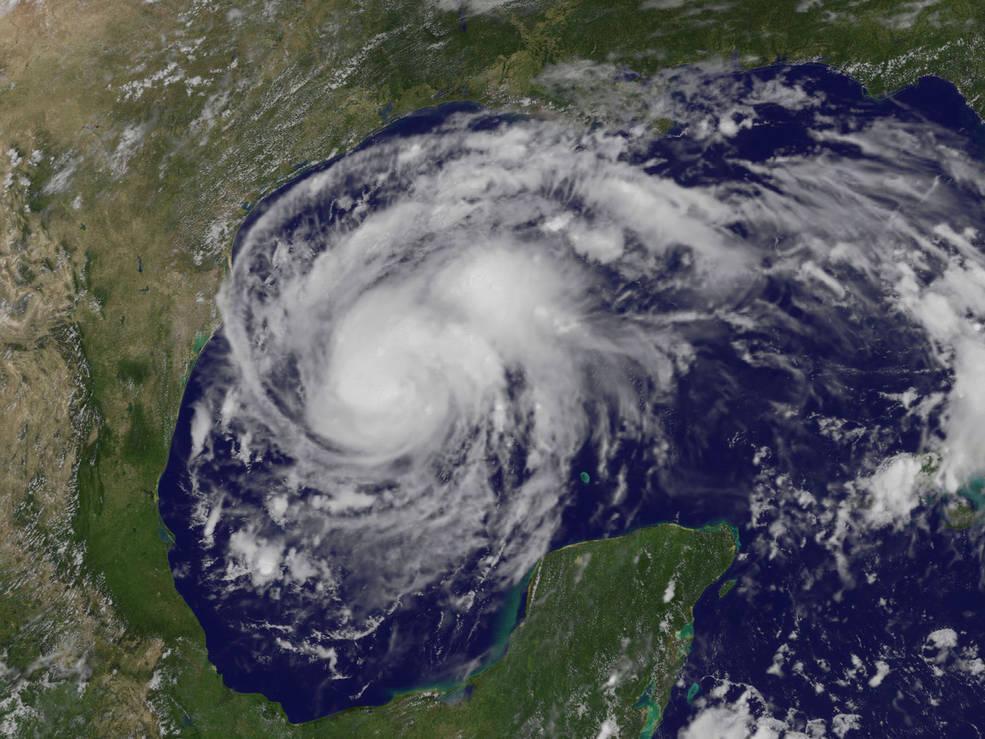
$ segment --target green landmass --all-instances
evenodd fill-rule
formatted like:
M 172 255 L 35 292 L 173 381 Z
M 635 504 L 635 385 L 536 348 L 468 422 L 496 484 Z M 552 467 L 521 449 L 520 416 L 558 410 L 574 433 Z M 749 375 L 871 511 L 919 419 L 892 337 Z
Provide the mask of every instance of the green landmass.
M 948 528 L 958 531 L 968 530 L 973 526 L 980 515 L 973 505 L 966 500 L 960 500 L 950 505 L 945 508 L 945 515 Z
M 219 319 L 213 300 L 225 269 L 233 233 L 251 205 L 303 165 L 345 149 L 399 114 L 450 99 L 470 99 L 499 107 L 605 117 L 604 105 L 587 111 L 582 98 L 547 88 L 538 80 L 550 66 L 580 60 L 626 66 L 644 74 L 685 63 L 724 59 L 747 65 L 820 59 L 848 71 L 881 95 L 932 72 L 954 81 L 980 113 L 985 107 L 985 4 L 974 0 L 942 0 L 931 5 L 890 0 L 762 0 L 689 2 L 659 10 L 626 0 L 566 0 L 509 4 L 483 15 L 446 11 L 425 0 L 210 2 L 87 0 L 5 0 L 0 5 L 0 395 L 4 418 L 0 431 L 0 718 L 3 732 L 30 736 L 229 735 L 230 724 L 286 732 L 281 710 L 258 696 L 240 696 L 224 688 L 205 658 L 203 632 L 173 587 L 166 559 L 170 539 L 157 514 L 156 489 L 189 367 Z
M 506 655 L 462 685 L 403 696 L 380 708 L 354 709 L 294 729 L 274 720 L 262 706 L 244 699 L 234 710 L 214 670 L 163 660 L 163 669 L 176 683 L 160 702 L 166 720 L 177 726 L 187 718 L 187 729 L 208 736 L 227 728 L 237 736 L 370 736 L 447 737 L 547 736 L 594 737 L 606 723 L 617 736 L 647 736 L 655 729 L 694 636 L 693 608 L 701 594 L 730 567 L 736 552 L 731 530 L 725 524 L 698 531 L 667 524 L 639 530 L 623 537 L 582 543 L 549 553 L 535 566 L 528 583 L 526 615 L 510 638 Z M 669 582 L 674 581 L 672 598 L 665 602 Z

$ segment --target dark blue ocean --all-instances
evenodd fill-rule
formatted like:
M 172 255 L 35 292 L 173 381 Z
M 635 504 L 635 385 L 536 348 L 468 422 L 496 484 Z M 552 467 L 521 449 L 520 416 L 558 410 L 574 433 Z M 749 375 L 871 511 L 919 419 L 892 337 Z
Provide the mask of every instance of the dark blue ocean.
M 725 578 L 738 580 L 730 594 L 719 599 L 717 584 L 706 592 L 695 610 L 695 643 L 657 735 L 676 736 L 703 711 L 728 710 L 748 726 L 836 734 L 839 727 L 859 726 L 850 736 L 981 736 L 985 690 L 972 648 L 985 643 L 985 597 L 980 526 L 957 530 L 949 525 L 941 500 L 928 495 L 907 526 L 860 530 L 832 545 L 838 529 L 835 511 L 845 483 L 871 471 L 875 460 L 922 451 L 944 424 L 939 409 L 917 418 L 897 398 L 910 390 L 920 397 L 948 391 L 953 378 L 934 359 L 926 334 L 906 317 L 888 310 L 866 314 L 830 306 L 807 292 L 803 283 L 770 274 L 736 302 L 735 310 L 766 317 L 741 330 L 742 348 L 786 358 L 784 363 L 751 362 L 736 341 L 736 328 L 710 314 L 682 329 L 695 356 L 656 411 L 669 444 L 658 465 L 651 439 L 624 440 L 617 452 L 605 457 L 589 438 L 571 464 L 570 485 L 552 547 L 621 533 L 666 520 L 694 527 L 724 519 L 737 527 L 743 548 Z M 169 559 L 177 588 L 203 626 L 210 659 L 229 688 L 260 693 L 281 704 L 292 722 L 311 720 L 352 706 L 384 704 L 396 692 L 455 678 L 446 666 L 484 657 L 496 644 L 496 613 L 506 606 L 509 591 L 477 592 L 480 617 L 466 630 L 447 630 L 435 595 L 424 589 L 407 598 L 364 643 L 358 661 L 348 661 L 340 649 L 334 666 L 279 648 L 259 629 L 294 608 L 287 591 L 259 596 L 249 588 L 217 593 L 232 532 L 221 517 L 203 545 L 200 500 L 189 473 L 195 408 L 228 369 L 229 343 L 221 328 L 202 350 L 187 384 L 159 494 L 161 519 L 175 536 Z M 824 154 L 863 160 L 866 154 L 846 136 L 884 120 L 946 130 L 949 143 L 985 167 L 985 126 L 952 84 L 930 76 L 888 98 L 870 98 L 859 83 L 821 64 L 730 72 L 731 84 L 740 92 L 777 78 L 819 100 L 811 109 L 793 109 L 761 100 L 752 105 L 757 123 L 723 140 L 696 140 L 683 124 L 625 155 L 629 163 L 688 188 L 755 182 L 761 163 Z M 242 482 L 263 480 L 265 464 L 283 464 L 273 452 L 245 472 L 234 441 L 214 434 L 208 480 L 225 489 L 224 511 L 238 502 L 262 507 L 263 487 Z M 666 312 L 699 307 L 695 296 L 665 287 L 659 271 L 622 292 L 619 310 Z M 371 137 L 360 148 L 435 130 L 456 112 L 482 113 L 475 105 L 454 103 L 408 115 Z M 985 226 L 981 196 L 943 165 L 934 174 L 952 186 L 965 217 Z M 233 249 L 270 205 L 299 184 L 336 164 L 338 157 L 305 171 L 254 206 Z M 944 628 L 957 633 L 957 646 L 941 651 L 927 636 Z M 518 117 L 481 113 L 473 127 L 510 126 Z M 845 137 L 820 139 L 811 133 L 820 117 Z M 306 607 L 298 628 L 318 628 L 318 615 Z M 755 238 L 739 220 L 730 226 L 737 240 Z M 613 492 L 621 472 L 627 492 L 617 503 Z M 587 486 L 578 481 L 580 471 L 601 469 Z M 847 275 L 846 289 L 875 289 Z M 822 421 L 839 418 L 837 435 Z M 700 687 L 696 699 L 686 699 L 692 683 Z M 402 649 L 390 648 L 399 633 Z M 878 680 L 879 662 L 889 670 Z M 298 222 L 318 215 L 299 213 Z

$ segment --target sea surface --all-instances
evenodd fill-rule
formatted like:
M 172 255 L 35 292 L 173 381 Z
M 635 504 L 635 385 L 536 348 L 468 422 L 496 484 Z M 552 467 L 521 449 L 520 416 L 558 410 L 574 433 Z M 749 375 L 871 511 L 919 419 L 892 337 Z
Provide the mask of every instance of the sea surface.
M 570 378 L 572 408 L 558 402 L 554 421 L 577 414 L 571 452 L 550 460 L 552 505 L 522 532 L 524 547 L 501 555 L 520 571 L 531 554 L 668 520 L 694 527 L 724 519 L 738 528 L 742 552 L 726 577 L 738 583 L 723 599 L 710 587 L 696 607 L 694 647 L 657 734 L 666 737 L 712 725 L 859 736 L 980 736 L 985 685 L 985 611 L 980 524 L 956 529 L 946 513 L 971 479 L 950 484 L 938 475 L 961 439 L 953 429 L 963 343 L 948 347 L 929 323 L 929 302 L 907 302 L 895 266 L 926 250 L 912 271 L 920 296 L 939 288 L 959 270 L 971 270 L 985 243 L 983 124 L 951 83 L 929 76 L 887 98 L 871 98 L 858 82 L 823 65 L 811 64 L 641 80 L 641 94 L 663 99 L 682 118 L 663 136 L 616 129 L 608 136 L 629 142 L 611 164 L 668 184 L 679 203 L 663 217 L 706 221 L 722 250 L 705 249 L 709 236 L 689 226 L 649 257 L 643 227 L 634 224 L 618 259 L 549 247 L 583 273 L 593 321 L 634 329 L 610 349 L 618 366 L 599 360 Z M 412 508 L 400 509 L 401 478 L 435 451 L 417 449 L 385 460 L 389 475 L 356 485 L 358 495 L 394 496 L 393 538 L 371 551 L 376 505 L 329 505 L 331 486 L 352 486 L 363 461 L 315 427 L 306 360 L 258 363 L 276 419 L 228 409 L 246 371 L 225 326 L 204 346 L 188 382 L 159 491 L 161 517 L 176 539 L 169 556 L 177 587 L 205 629 L 209 657 L 230 687 L 281 702 L 291 721 L 305 721 L 353 706 L 385 704 L 395 692 L 458 679 L 502 649 L 502 613 L 516 613 L 518 578 L 481 541 L 460 557 L 445 551 L 452 527 L 415 538 Z M 469 417 L 415 433 L 440 440 L 443 487 L 415 476 L 415 491 L 444 501 L 427 516 L 456 517 L 456 487 L 479 475 L 491 510 L 505 510 L 533 488 L 540 437 L 525 398 L 542 370 L 553 379 L 570 345 L 545 358 L 525 344 L 508 356 L 506 380 L 489 391 L 514 410 L 510 452 L 483 466 L 499 437 L 483 425 L 487 408 L 451 403 L 447 412 Z M 302 278 L 325 250 L 412 191 L 414 171 L 386 184 L 358 174 L 312 183 L 350 160 L 352 152 L 306 170 L 258 203 L 241 227 L 233 253 L 237 262 L 269 244 L 310 241 Z M 404 117 L 362 143 L 357 152 L 407 150 L 426 136 L 427 177 L 459 160 L 458 147 L 441 141 L 463 131 L 504 137 L 530 120 L 454 102 Z M 241 336 L 276 335 L 265 310 L 288 294 L 263 288 L 278 281 L 280 261 L 298 254 L 269 247 L 256 286 L 243 291 L 252 307 Z M 456 257 L 411 235 L 406 258 L 394 256 L 347 300 L 356 301 L 412 272 Z M 575 172 L 557 207 L 595 226 L 619 213 L 619 204 L 597 205 Z M 494 203 L 478 217 L 526 245 L 536 238 L 542 213 L 503 227 Z M 424 581 L 388 576 L 412 560 L 426 563 L 429 546 L 453 563 Z M 324 486 L 299 459 L 310 443 L 326 450 Z M 306 186 L 335 189 L 291 213 L 283 204 Z M 667 368 L 651 375 L 639 343 L 652 342 Z M 715 269 L 730 248 L 743 259 L 741 266 Z M 305 432 L 281 443 L 283 417 Z M 593 147 L 552 133 L 551 146 Z M 979 321 L 973 311 L 954 311 L 956 321 Z M 295 316 L 277 331 L 301 331 Z M 230 289 L 224 311 L 240 309 Z M 728 269 L 754 276 L 729 282 Z

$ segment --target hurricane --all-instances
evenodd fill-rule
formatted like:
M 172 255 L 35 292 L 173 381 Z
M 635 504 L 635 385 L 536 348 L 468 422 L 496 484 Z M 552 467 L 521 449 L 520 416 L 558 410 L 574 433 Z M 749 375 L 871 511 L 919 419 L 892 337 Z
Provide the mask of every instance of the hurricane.
M 553 548 L 670 519 L 694 526 L 721 518 L 737 526 L 743 541 L 733 615 L 706 606 L 708 633 L 687 667 L 704 686 L 696 717 L 668 714 L 667 725 L 698 734 L 708 723 L 804 729 L 813 717 L 846 730 L 860 721 L 838 660 L 877 685 L 922 669 L 928 686 L 941 679 L 922 631 L 892 651 L 863 653 L 864 629 L 893 620 L 876 583 L 905 574 L 907 558 L 926 550 L 962 582 L 941 578 L 939 588 L 962 589 L 961 606 L 942 597 L 927 625 L 976 637 L 965 611 L 983 604 L 979 535 L 948 530 L 946 513 L 985 469 L 985 178 L 982 123 L 949 84 L 928 79 L 888 99 L 871 98 L 856 82 L 821 65 L 687 68 L 646 80 L 605 66 L 557 66 L 543 81 L 561 91 L 599 83 L 611 92 L 607 117 L 554 111 L 509 113 L 453 102 L 402 117 L 348 152 L 302 173 L 256 204 L 240 231 L 217 303 L 222 322 L 191 373 L 161 489 L 161 514 L 176 538 L 170 557 L 176 584 L 205 628 L 210 657 L 229 685 L 279 700 L 293 721 L 387 701 L 395 692 L 468 675 L 493 653 L 504 605 L 540 557 Z M 792 630 L 801 636 L 782 640 L 753 675 L 748 644 Z M 854 604 L 859 624 L 834 628 L 816 603 Z M 808 645 L 801 688 L 780 691 L 771 680 L 796 671 L 798 645 Z M 985 666 L 950 691 L 978 691 Z

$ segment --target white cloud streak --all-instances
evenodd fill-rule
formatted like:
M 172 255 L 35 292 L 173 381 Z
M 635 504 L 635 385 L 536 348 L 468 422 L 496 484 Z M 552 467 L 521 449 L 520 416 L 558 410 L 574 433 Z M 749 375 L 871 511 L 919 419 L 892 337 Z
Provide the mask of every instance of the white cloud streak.
M 953 491 L 984 467 L 985 351 L 979 328 L 985 313 L 985 271 L 975 213 L 958 210 L 956 185 L 942 182 L 931 163 L 945 159 L 963 187 L 985 188 L 980 168 L 935 126 L 893 118 L 839 128 L 818 113 L 813 126 L 814 153 L 742 163 L 749 179 L 687 187 L 647 171 L 633 155 L 644 140 L 645 128 L 617 134 L 537 119 L 476 127 L 483 114 L 460 113 L 426 134 L 378 140 L 280 194 L 246 232 L 219 301 L 231 353 L 194 414 L 189 471 L 201 503 L 197 522 L 213 557 L 226 560 L 224 586 L 256 589 L 277 599 L 292 591 L 340 633 L 368 635 L 411 593 L 445 587 L 449 612 L 472 603 L 465 584 L 497 589 L 516 583 L 545 551 L 559 527 L 573 460 L 585 443 L 613 458 L 625 437 L 666 446 L 656 411 L 694 356 L 682 326 L 715 315 L 737 327 L 764 319 L 744 307 L 767 275 L 784 277 L 812 295 L 834 331 L 844 315 L 899 316 L 925 334 L 929 360 L 953 375 L 942 434 L 926 441 L 941 454 L 940 482 Z M 647 116 L 675 115 L 692 141 L 721 145 L 757 127 L 757 105 L 767 102 L 810 113 L 818 97 L 780 78 L 739 91 L 731 77 L 690 69 L 645 88 Z M 898 524 L 918 505 L 917 460 L 898 456 L 859 474 L 874 526 Z M 680 311 L 629 309 L 638 285 L 659 279 L 660 288 L 689 296 Z M 220 486 L 206 473 L 223 438 L 237 448 L 244 475 Z M 729 732 L 749 723 L 734 713 L 705 715 Z M 585 69 L 567 68 L 554 76 L 570 85 Z M 216 551 L 212 535 L 226 526 L 226 551 Z M 704 103 L 692 105 L 658 91 L 667 88 Z M 314 655 L 311 632 L 297 635 Z M 318 649 L 344 649 L 326 637 Z M 478 562 L 473 574 L 460 570 L 464 562 Z M 857 152 L 842 156 L 833 142 Z

